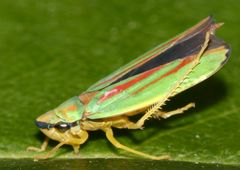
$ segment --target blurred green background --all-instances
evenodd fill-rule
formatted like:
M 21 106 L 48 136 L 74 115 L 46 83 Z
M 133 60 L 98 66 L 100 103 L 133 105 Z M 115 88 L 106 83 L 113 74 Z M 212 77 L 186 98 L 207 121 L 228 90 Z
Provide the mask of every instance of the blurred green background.
M 212 163 L 218 165 L 233 165 L 237 167 L 240 165 L 240 130 L 239 126 L 240 118 L 240 77 L 240 62 L 239 58 L 240 50 L 239 32 L 240 28 L 240 6 L 238 0 L 217 0 L 207 1 L 187 0 L 183 1 L 173 0 L 134 0 L 130 1 L 124 0 L 79 0 L 43 0 L 39 1 L 25 0 L 0 0 L 0 7 L 0 155 L 0 164 L 8 166 L 9 162 L 5 159 L 22 158 L 31 158 L 37 154 L 24 151 L 29 145 L 40 146 L 44 137 L 35 126 L 34 121 L 37 116 L 53 108 L 65 100 L 82 92 L 93 83 L 155 46 L 180 33 L 209 15 L 213 15 L 217 21 L 226 23 L 223 27 L 217 31 L 217 35 L 230 44 L 232 48 L 232 52 L 230 60 L 222 70 L 206 81 L 172 99 L 166 109 L 172 109 L 183 105 L 189 102 L 196 102 L 197 107 L 183 115 L 161 121 L 153 120 L 147 122 L 144 130 L 116 130 L 116 137 L 123 143 L 138 150 L 155 155 L 170 154 L 173 161 L 199 163 Z M 96 159 L 105 158 L 129 158 L 138 159 L 134 155 L 115 149 L 105 138 L 103 132 L 92 132 L 89 141 L 83 145 L 79 155 L 73 155 L 71 147 L 65 146 L 58 152 L 54 159 L 63 158 L 92 158 Z M 52 142 L 48 150 L 58 143 Z M 107 164 L 111 164 L 111 161 L 103 161 Z M 167 163 L 171 165 L 171 160 Z

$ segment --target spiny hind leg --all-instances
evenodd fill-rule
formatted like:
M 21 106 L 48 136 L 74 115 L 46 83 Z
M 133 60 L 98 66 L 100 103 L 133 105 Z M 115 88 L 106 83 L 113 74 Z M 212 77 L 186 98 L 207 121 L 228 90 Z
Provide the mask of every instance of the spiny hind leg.
M 158 117 L 166 119 L 167 118 L 171 117 L 171 116 L 184 113 L 184 111 L 189 110 L 187 109 L 193 108 L 195 107 L 195 103 L 190 103 L 186 105 L 185 106 L 172 111 L 166 112 L 165 112 L 158 110 L 158 111 L 154 113 L 153 117 L 159 118 Z
M 46 137 L 40 148 L 35 147 L 31 146 L 26 149 L 28 151 L 41 152 L 45 151 L 47 147 L 49 142 L 49 138 L 47 137 Z
M 113 132 L 111 128 L 112 127 L 110 127 L 102 129 L 105 133 L 108 140 L 116 147 L 120 149 L 122 149 L 128 152 L 138 155 L 151 159 L 158 160 L 167 159 L 171 158 L 168 155 L 160 156 L 159 157 L 150 155 L 139 151 L 137 151 L 126 146 L 118 142 L 114 137 Z
M 155 118 L 163 118 L 165 119 L 170 117 L 174 115 L 181 114 L 185 111 L 191 108 L 195 107 L 195 103 L 190 103 L 186 105 L 185 106 L 172 111 L 166 112 L 165 112 L 158 110 L 152 115 Z M 132 129 L 142 129 L 142 126 L 138 126 L 140 125 L 137 123 L 132 122 L 126 117 L 121 117 L 120 119 L 116 121 L 112 121 L 112 127 L 119 128 L 119 129 L 123 128 Z

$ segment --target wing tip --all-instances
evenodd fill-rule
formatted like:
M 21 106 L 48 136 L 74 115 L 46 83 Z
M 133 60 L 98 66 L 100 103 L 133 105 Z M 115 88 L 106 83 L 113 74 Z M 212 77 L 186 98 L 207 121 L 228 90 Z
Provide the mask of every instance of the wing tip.
M 221 63 L 221 67 L 222 66 L 229 60 L 232 50 L 230 45 L 226 43 L 224 43 L 224 48 L 228 51 L 225 53 L 226 59 Z
M 225 49 L 227 50 L 225 54 L 226 58 L 221 64 L 222 67 L 229 59 L 231 54 L 231 52 L 232 50 L 230 45 L 224 41 L 222 40 L 217 39 L 217 38 L 214 33 L 213 35 L 217 40 L 218 41 L 221 43 L 224 48 Z M 211 27 L 213 30 L 213 31 L 219 28 L 225 24 L 223 22 L 217 23 L 216 23 L 213 15 L 212 14 L 205 18 L 205 20 L 210 23 L 211 23 Z

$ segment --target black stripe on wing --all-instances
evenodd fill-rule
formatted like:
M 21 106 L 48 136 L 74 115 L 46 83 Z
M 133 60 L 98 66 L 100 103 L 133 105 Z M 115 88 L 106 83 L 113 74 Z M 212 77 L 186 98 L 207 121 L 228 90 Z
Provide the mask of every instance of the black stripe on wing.
M 209 31 L 207 30 L 203 32 L 201 32 L 190 38 L 180 42 L 175 45 L 162 53 L 155 57 L 138 67 L 132 70 L 127 73 L 110 84 L 111 85 L 115 84 L 128 78 L 142 73 L 146 71 L 150 70 L 161 65 L 168 63 L 177 59 L 181 59 L 195 54 L 199 52 L 201 48 L 201 45 L 204 43 L 206 31 Z

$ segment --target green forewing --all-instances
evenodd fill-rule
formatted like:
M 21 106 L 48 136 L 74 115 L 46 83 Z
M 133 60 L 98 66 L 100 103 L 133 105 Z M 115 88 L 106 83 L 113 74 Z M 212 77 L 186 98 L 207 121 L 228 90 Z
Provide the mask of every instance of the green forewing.
M 100 90 L 108 86 L 118 79 L 147 62 L 149 60 L 159 55 L 168 49 L 181 42 L 186 40 L 199 33 L 200 32 L 205 31 L 210 28 L 210 27 L 213 23 L 212 17 L 208 17 L 203 20 L 191 28 L 164 43 L 161 44 L 149 51 L 135 59 L 129 63 L 121 67 L 106 77 L 100 80 L 88 88 L 87 92 L 95 91 Z
M 215 28 L 213 20 L 209 17 L 198 24 L 178 37 L 161 46 L 154 53 L 150 52 L 149 55 L 145 55 L 141 58 L 132 62 L 91 87 L 87 92 L 97 91 L 96 95 L 92 98 L 85 108 L 89 119 L 96 119 L 116 116 L 136 111 L 137 110 L 148 107 L 162 99 L 178 84 L 180 80 L 184 79 L 183 83 L 174 91 L 174 95 L 193 86 L 198 83 L 204 80 L 216 72 L 228 58 L 229 47 L 222 41 L 217 39 L 212 33 L 207 50 L 205 51 L 200 60 L 200 64 L 196 66 L 189 75 L 185 75 L 192 67 L 195 59 L 205 41 L 206 33 L 209 31 L 213 32 Z
M 201 59 L 199 65 L 195 67 L 193 71 L 189 74 L 188 78 L 184 80 L 184 81 L 176 90 L 175 94 L 177 94 L 199 83 L 203 81 L 208 78 L 220 69 L 226 61 L 229 50 L 225 48 L 218 48 L 220 49 L 215 49 L 217 50 L 204 55 Z

